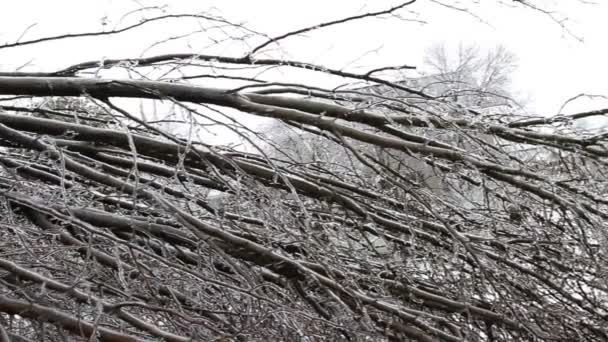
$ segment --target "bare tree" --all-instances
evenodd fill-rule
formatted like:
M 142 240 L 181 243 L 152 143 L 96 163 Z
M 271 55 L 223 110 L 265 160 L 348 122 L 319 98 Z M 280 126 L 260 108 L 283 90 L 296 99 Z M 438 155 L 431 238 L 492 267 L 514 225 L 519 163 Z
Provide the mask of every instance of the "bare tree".
M 228 20 L 203 14 L 148 16 L 112 30 L 21 40 L 0 46 L 0 50 L 87 37 L 115 35 L 168 19 L 196 19 L 202 27 L 222 27 L 203 31 L 216 42 L 253 36 L 257 42 L 242 57 L 185 53 L 81 62 L 53 72 L 4 72 L 0 78 L 0 167 L 1 214 L 0 225 L 0 341 L 188 341 L 209 340 L 312 341 L 321 340 L 514 341 L 549 340 L 603 341 L 607 339 L 606 233 L 608 214 L 606 165 L 608 150 L 605 133 L 590 135 L 577 130 L 574 121 L 608 114 L 608 108 L 552 118 L 480 113 L 478 105 L 427 91 L 427 85 L 392 81 L 374 75 L 378 69 L 357 73 L 301 61 L 269 58 L 267 48 L 296 35 L 377 16 L 397 15 L 416 1 L 409 1 L 385 10 L 350 16 L 269 38 Z M 304 158 L 243 123 L 235 112 L 270 118 L 327 143 L 321 151 L 294 144 L 309 155 Z M 278 68 L 287 72 L 298 70 L 366 83 L 382 92 L 348 88 L 329 90 L 310 84 L 271 82 L 258 76 Z M 157 101 L 173 109 L 172 123 L 185 129 L 177 135 L 163 129 L 168 120 L 146 120 L 118 100 L 127 98 Z M 237 133 L 252 146 L 249 152 L 207 143 L 196 134 L 218 124 Z M 473 83 L 483 92 L 495 92 L 506 83 L 506 71 L 490 63 Z M 436 191 L 428 184 L 404 171 L 403 154 L 432 171 L 450 191 Z M 208 88 L 195 81 L 212 77 L 236 82 L 232 88 Z M 105 78 L 106 72 L 124 72 L 131 78 Z M 496 53 L 492 60 L 509 60 L 505 51 Z M 465 146 L 454 140 L 455 136 L 468 140 Z
M 425 61 L 430 74 L 429 91 L 439 96 L 451 96 L 454 101 L 465 102 L 468 107 L 477 107 L 481 110 L 488 108 L 496 114 L 498 107 L 513 105 L 513 97 L 510 91 L 511 76 L 517 66 L 517 57 L 503 45 L 499 45 L 484 52 L 477 46 L 460 43 L 457 48 L 455 53 L 450 53 L 450 49 L 444 44 L 435 44 L 428 49 Z

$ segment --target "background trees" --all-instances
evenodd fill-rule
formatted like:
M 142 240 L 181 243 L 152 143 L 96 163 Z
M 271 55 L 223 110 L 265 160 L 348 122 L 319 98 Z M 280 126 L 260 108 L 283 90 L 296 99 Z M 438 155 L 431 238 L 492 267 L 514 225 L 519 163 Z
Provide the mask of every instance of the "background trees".
M 360 19 L 356 15 L 265 40 L 241 57 L 187 53 L 80 62 L 53 72 L 5 72 L 0 79 L 0 94 L 4 95 L 0 117 L 2 217 L 0 266 L 3 270 L 0 297 L 1 340 L 187 341 L 192 340 L 389 340 L 454 341 L 605 340 L 606 288 L 606 134 L 576 130 L 573 121 L 608 114 L 606 109 L 554 117 L 522 117 L 503 92 L 512 57 L 500 48 L 481 64 L 464 48 L 456 72 L 440 63 L 430 78 L 414 80 L 377 75 L 378 70 L 356 72 L 267 56 L 265 48 L 291 36 Z M 202 132 L 218 126 L 237 132 L 249 148 L 236 149 L 207 143 Z M 280 69 L 312 75 L 308 83 L 269 82 L 251 73 Z M 120 99 L 156 100 L 170 116 L 151 119 L 146 110 Z M 282 122 L 273 132 L 261 131 L 242 121 L 246 113 Z M 219 25 L 243 33 L 247 28 L 217 17 L 197 15 L 201 25 Z M 314 83 L 316 74 L 339 76 L 345 86 L 329 90 Z M 59 36 L 5 44 L 3 50 L 71 38 Z M 364 15 L 370 17 L 402 13 L 413 1 Z M 146 18 L 117 32 L 175 17 L 165 14 Z M 197 79 L 228 79 L 223 88 L 209 87 Z M 166 129 L 169 122 L 181 131 L 177 134 Z M 307 139 L 292 138 L 306 132 Z M 280 135 L 289 128 L 294 135 Z

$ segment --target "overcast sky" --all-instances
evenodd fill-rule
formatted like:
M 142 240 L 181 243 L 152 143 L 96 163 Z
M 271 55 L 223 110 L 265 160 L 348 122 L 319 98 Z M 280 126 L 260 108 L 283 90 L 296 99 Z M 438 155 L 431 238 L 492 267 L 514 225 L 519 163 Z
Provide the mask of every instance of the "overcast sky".
M 282 42 L 280 49 L 273 48 L 270 54 L 358 71 L 377 66 L 404 64 L 421 66 L 425 49 L 439 41 L 455 47 L 458 43 L 475 44 L 484 49 L 502 43 L 518 56 L 519 68 L 514 76 L 513 89 L 517 94 L 531 99 L 529 106 L 531 112 L 544 115 L 555 115 L 565 100 L 579 94 L 608 95 L 608 66 L 608 47 L 605 36 L 608 31 L 608 4 L 605 0 L 592 5 L 583 5 L 577 0 L 542 0 L 546 7 L 560 10 L 555 15 L 557 19 L 568 18 L 563 24 L 571 31 L 566 31 L 546 15 L 516 6 L 498 5 L 498 1 L 444 1 L 468 8 L 477 16 L 447 8 L 429 0 L 419 0 L 409 11 L 400 12 L 404 19 L 369 19 L 319 30 L 303 37 L 294 37 Z M 188 13 L 205 11 L 246 25 L 250 28 L 272 35 L 340 17 L 388 7 L 393 1 L 328 0 L 290 1 L 239 1 L 235 0 L 205 1 L 168 1 L 173 12 Z M 23 39 L 30 39 L 42 36 L 102 29 L 103 21 L 112 28 L 126 11 L 140 6 L 159 5 L 164 1 L 90 0 L 21 0 L 4 7 L 0 14 L 2 25 L 0 40 L 13 41 L 31 24 L 37 24 L 30 28 Z M 0 51 L 2 71 L 10 71 L 32 59 L 28 71 L 52 70 L 85 60 L 116 57 L 137 57 L 155 40 L 199 28 L 192 22 L 174 21 L 155 25 L 121 36 L 92 40 L 82 39 Z M 169 52 L 204 52 L 240 56 L 249 46 L 239 42 L 206 47 L 205 32 L 188 39 L 147 50 L 147 55 Z M 597 96 L 594 100 L 584 99 L 576 101 L 565 108 L 564 113 L 608 107 L 608 101 Z M 125 19 L 136 18 L 137 13 Z

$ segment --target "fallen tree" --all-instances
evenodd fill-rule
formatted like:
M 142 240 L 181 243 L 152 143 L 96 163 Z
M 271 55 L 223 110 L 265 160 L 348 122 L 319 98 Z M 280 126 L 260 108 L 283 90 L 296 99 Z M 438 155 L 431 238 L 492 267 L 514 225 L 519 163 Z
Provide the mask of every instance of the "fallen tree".
M 0 341 L 75 338 L 108 341 L 168 340 L 352 340 L 489 341 L 571 340 L 600 341 L 608 339 L 606 277 L 607 179 L 604 172 L 608 152 L 605 133 L 590 134 L 570 127 L 575 120 L 608 114 L 608 109 L 544 118 L 486 114 L 455 99 L 364 73 L 357 74 L 296 61 L 254 58 L 264 43 L 243 58 L 182 54 L 80 63 L 55 72 L 2 73 L 0 95 L 9 96 L 0 105 L 0 122 L 1 249 Z M 261 132 L 240 133 L 253 147 L 250 152 L 206 143 L 189 135 L 177 134 L 117 103 L 117 98 L 148 99 L 171 105 L 175 112 L 187 113 L 181 123 L 193 130 L 211 123 L 234 127 L 239 115 L 226 124 L 211 114 L 231 110 L 274 119 L 328 142 L 344 156 L 338 160 L 317 158 L 304 162 L 269 150 L 285 151 Z M 199 63 L 308 69 L 395 90 L 395 94 L 363 93 L 355 89 L 327 90 L 313 85 L 264 82 L 251 77 L 243 87 L 211 88 L 187 82 L 188 74 L 176 81 L 87 77 L 80 73 L 93 69 L 182 68 Z M 422 165 L 441 179 L 441 189 L 432 189 L 405 171 L 412 163 Z M 79 106 L 31 105 L 38 98 L 80 98 Z M 0 46 L 5 49 L 79 36 L 71 34 Z M 412 2 L 367 16 L 375 16 L 396 12 Z M 310 28 L 274 38 L 273 42 L 314 29 Z M 359 18 L 353 17 L 316 26 L 320 28 Z

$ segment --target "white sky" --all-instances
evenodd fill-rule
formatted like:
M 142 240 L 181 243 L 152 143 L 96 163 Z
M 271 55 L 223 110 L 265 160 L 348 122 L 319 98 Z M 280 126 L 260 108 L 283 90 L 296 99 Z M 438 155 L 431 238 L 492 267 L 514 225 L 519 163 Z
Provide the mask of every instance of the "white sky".
M 494 1 L 443 1 L 447 3 L 466 5 L 486 23 L 465 13 L 447 9 L 428 0 L 420 0 L 409 8 L 413 13 L 401 12 L 404 17 L 427 22 L 423 23 L 394 19 L 370 19 L 323 29 L 303 37 L 293 37 L 281 43 L 281 48 L 271 51 L 273 57 L 280 56 L 358 71 L 377 66 L 407 64 L 421 66 L 425 49 L 439 41 L 452 45 L 474 43 L 485 49 L 502 43 L 518 56 L 519 68 L 514 76 L 513 89 L 517 95 L 530 98 L 529 110 L 540 115 L 555 115 L 565 100 L 579 94 L 608 95 L 608 47 L 605 36 L 608 31 L 608 2 L 599 0 L 593 5 L 584 5 L 576 0 L 541 0 L 546 6 L 561 11 L 557 16 L 570 18 L 564 25 L 585 42 L 580 42 L 543 14 L 527 9 L 511 8 Z M 243 22 L 250 28 L 272 35 L 349 15 L 385 8 L 396 1 L 327 0 L 289 1 L 281 0 L 242 1 L 232 0 L 202 1 L 169 1 L 174 12 L 191 13 L 205 10 L 234 22 Z M 57 34 L 99 30 L 102 26 L 102 17 L 107 16 L 112 27 L 127 8 L 136 8 L 140 5 L 159 5 L 164 1 L 90 0 L 19 0 L 4 6 L 0 14 L 0 41 L 14 41 L 30 24 L 38 23 L 25 34 L 25 39 Z M 30 60 L 28 71 L 53 70 L 78 62 L 106 57 L 132 57 L 140 55 L 144 49 L 159 38 L 190 31 L 199 27 L 192 21 L 175 21 L 162 24 L 152 24 L 129 34 L 101 39 L 79 39 L 0 51 L 1 71 L 10 71 Z M 147 55 L 171 52 L 192 52 L 240 56 L 248 47 L 240 43 L 224 44 L 204 50 L 206 32 L 183 41 L 148 50 Z M 564 113 L 608 107 L 608 100 L 597 97 L 593 100 L 584 99 L 573 102 L 564 109 Z M 320 79 L 307 79 L 305 83 L 324 82 Z

